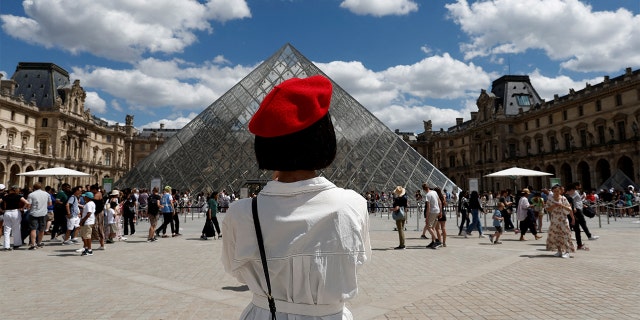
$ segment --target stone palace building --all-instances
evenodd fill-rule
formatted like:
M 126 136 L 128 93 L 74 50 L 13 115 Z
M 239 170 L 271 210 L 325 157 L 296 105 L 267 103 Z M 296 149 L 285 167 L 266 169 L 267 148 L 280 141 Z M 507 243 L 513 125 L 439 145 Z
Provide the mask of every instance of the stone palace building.
M 115 182 L 139 161 L 163 143 L 167 135 L 173 134 L 173 130 L 161 128 L 158 130 L 146 129 L 140 132 L 134 128 L 133 116 L 127 114 L 124 125 L 110 124 L 94 115 L 85 106 L 86 93 L 80 84 L 80 80 L 70 81 L 68 72 L 53 63 L 32 63 L 20 62 L 11 79 L 0 79 L 0 183 L 8 185 L 30 186 L 37 180 L 57 188 L 58 181 L 54 178 L 32 178 L 17 175 L 20 173 L 53 167 L 64 167 L 88 173 L 89 177 L 63 179 L 73 185 L 101 184 L 103 178 L 112 178 Z
M 614 78 L 605 75 L 603 83 L 589 84 L 579 90 L 570 89 L 566 96 L 555 95 L 551 102 L 541 99 L 531 84 L 528 76 L 503 76 L 493 82 L 491 92 L 482 90 L 477 100 L 478 112 L 472 112 L 469 122 L 458 117 L 455 125 L 445 130 L 433 131 L 430 119 L 424 122 L 424 132 L 417 135 L 403 134 L 405 140 L 463 189 L 468 190 L 470 179 L 477 179 L 479 191 L 495 191 L 532 186 L 536 190 L 550 186 L 549 177 L 559 178 L 562 185 L 579 180 L 585 189 L 598 188 L 613 175 L 621 172 L 632 181 L 640 182 L 640 71 L 627 68 L 624 74 Z M 554 175 L 547 177 L 489 178 L 484 175 L 514 166 L 548 172 Z

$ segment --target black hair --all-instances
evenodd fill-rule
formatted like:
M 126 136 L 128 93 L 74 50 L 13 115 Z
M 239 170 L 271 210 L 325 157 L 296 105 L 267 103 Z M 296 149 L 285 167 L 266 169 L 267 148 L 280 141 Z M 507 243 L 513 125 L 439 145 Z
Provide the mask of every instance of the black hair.
M 110 208 L 114 209 L 114 207 L 115 209 L 118 205 L 119 204 L 114 201 L 111 201 L 113 202 L 110 202 Z
M 336 138 L 334 129 L 329 112 L 325 116 L 310 126 L 300 131 L 283 136 L 268 138 L 256 136 L 255 141 L 254 148 L 259 168 L 265 170 L 292 171 L 299 170 L 319 170 L 327 167 L 334 161 L 336 154 Z

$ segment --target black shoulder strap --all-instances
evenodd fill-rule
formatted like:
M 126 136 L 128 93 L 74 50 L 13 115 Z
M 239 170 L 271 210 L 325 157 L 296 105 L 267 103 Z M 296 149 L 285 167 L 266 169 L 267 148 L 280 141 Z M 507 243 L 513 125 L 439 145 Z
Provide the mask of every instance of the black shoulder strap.
M 262 234 L 258 215 L 257 204 L 257 197 L 252 198 L 252 211 L 255 229 L 261 257 L 262 264 L 268 291 L 267 295 L 269 306 L 270 312 L 271 310 L 272 320 L 276 320 L 276 310 L 275 303 L 274 299 L 271 294 L 271 289 L 270 280 L 267 263 Z

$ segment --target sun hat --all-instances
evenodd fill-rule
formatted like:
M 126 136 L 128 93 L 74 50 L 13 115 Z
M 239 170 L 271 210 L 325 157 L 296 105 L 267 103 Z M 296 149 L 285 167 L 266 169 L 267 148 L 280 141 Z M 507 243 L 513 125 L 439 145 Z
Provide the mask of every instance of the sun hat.
M 164 190 L 171 190 L 172 189 L 171 186 L 168 185 L 164 187 Z
M 400 197 L 404 195 L 406 191 L 402 186 L 397 186 L 393 192 L 396 196 Z
M 531 193 L 529 189 L 527 188 L 525 188 L 521 191 L 526 194 L 530 194 Z
M 85 192 L 85 193 L 81 195 L 84 197 L 86 197 L 90 199 L 94 199 L 94 194 L 91 192 Z
M 114 189 L 110 194 L 110 196 L 119 196 L 120 194 L 120 192 L 116 189 Z
M 251 119 L 248 126 L 250 132 L 257 136 L 268 138 L 278 137 L 297 132 L 309 127 L 325 116 L 328 112 L 331 100 L 332 88 L 331 81 L 320 75 L 304 78 L 293 78 L 286 80 L 273 88 L 262 101 L 259 108 Z

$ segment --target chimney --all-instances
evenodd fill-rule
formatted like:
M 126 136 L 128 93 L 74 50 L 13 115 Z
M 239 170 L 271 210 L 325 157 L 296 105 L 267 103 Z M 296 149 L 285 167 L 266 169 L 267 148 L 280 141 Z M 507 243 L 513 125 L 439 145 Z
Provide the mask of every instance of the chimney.
M 160 123 L 160 129 L 164 129 L 164 125 L 165 127 L 164 123 Z
M 463 118 L 456 118 L 456 126 L 458 126 L 462 125 L 463 121 Z

